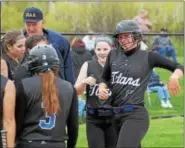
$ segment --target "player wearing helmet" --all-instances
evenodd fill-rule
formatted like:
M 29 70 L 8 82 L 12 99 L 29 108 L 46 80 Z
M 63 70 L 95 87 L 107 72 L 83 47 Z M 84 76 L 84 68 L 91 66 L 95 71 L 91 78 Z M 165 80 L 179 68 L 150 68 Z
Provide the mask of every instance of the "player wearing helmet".
M 75 147 L 77 139 L 78 131 L 78 108 L 77 97 L 76 92 L 72 84 L 62 79 L 57 76 L 57 72 L 59 68 L 59 59 L 55 50 L 53 47 L 45 44 L 35 46 L 32 50 L 31 49 L 28 59 L 29 70 L 35 75 L 32 77 L 23 79 L 16 87 L 17 89 L 16 118 L 18 130 L 17 131 L 18 138 L 17 147 L 22 148 L 65 148 L 65 140 L 67 140 L 67 146 L 71 148 Z M 66 137 L 65 128 L 68 123 L 68 130 L 68 137 Z
M 99 99 L 105 100 L 108 98 L 107 83 L 111 83 L 112 97 L 113 99 L 112 104 L 118 128 L 119 134 L 117 145 L 117 148 L 130 147 L 137 148 L 146 134 L 149 126 L 149 119 L 148 112 L 144 105 L 144 93 L 146 89 L 148 81 L 152 73 L 153 67 L 158 67 L 166 69 L 174 73 L 170 77 L 168 85 L 170 92 L 174 95 L 178 93 L 180 88 L 178 81 L 183 75 L 184 70 L 183 66 L 179 64 L 167 59 L 155 52 L 147 51 L 140 50 L 140 41 L 142 41 L 142 36 L 141 31 L 135 21 L 131 20 L 124 20 L 117 24 L 116 29 L 114 36 L 116 40 L 116 50 L 112 50 L 108 56 L 106 62 L 102 76 L 102 82 L 99 87 Z

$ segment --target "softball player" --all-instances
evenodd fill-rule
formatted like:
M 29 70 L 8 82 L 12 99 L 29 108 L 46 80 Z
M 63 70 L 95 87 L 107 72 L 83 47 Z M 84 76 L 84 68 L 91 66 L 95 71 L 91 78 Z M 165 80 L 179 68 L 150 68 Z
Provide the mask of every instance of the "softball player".
M 108 54 L 110 51 L 112 47 L 112 41 L 110 37 L 106 36 L 100 36 L 96 38 L 95 43 L 95 54 L 97 58 L 97 60 L 93 60 L 85 62 L 82 67 L 76 82 L 75 86 L 79 95 L 82 94 L 86 89 L 86 100 L 87 98 L 86 104 L 87 108 L 86 109 L 86 131 L 88 143 L 89 148 L 114 148 L 116 145 L 117 140 L 116 136 L 116 132 L 112 119 L 112 111 L 111 113 L 110 108 L 111 96 L 107 101 L 103 101 L 99 100 L 98 95 L 98 88 L 102 71 Z M 111 95 L 111 91 L 110 94 L 108 95 Z
M 23 79 L 20 84 L 18 82 L 16 86 L 17 90 L 16 110 L 17 132 L 18 137 L 17 146 L 19 148 L 64 148 L 66 147 L 65 141 L 67 140 L 67 147 L 73 148 L 76 145 L 78 133 L 78 105 L 76 92 L 74 88 L 71 83 L 64 80 L 56 76 L 59 66 L 59 60 L 56 52 L 54 48 L 48 45 L 43 44 L 34 47 L 30 52 L 28 59 L 29 67 L 30 71 L 35 75 L 32 77 Z M 67 136 L 65 130 L 68 123 L 67 130 Z
M 106 62 L 102 76 L 102 82 L 99 87 L 99 99 L 105 100 L 108 98 L 107 83 L 111 83 L 112 97 L 113 99 L 112 106 L 114 106 L 113 111 L 115 114 L 116 121 L 118 126 L 119 135 L 117 144 L 117 148 L 123 148 L 128 147 L 137 148 L 146 134 L 148 130 L 149 124 L 149 119 L 148 112 L 144 105 L 144 93 L 147 87 L 148 81 L 152 73 L 153 67 L 158 67 L 166 69 L 173 72 L 169 80 L 169 89 L 174 96 L 179 90 L 179 85 L 178 81 L 183 75 L 184 70 L 183 66 L 168 59 L 154 52 L 140 50 L 140 42 L 142 39 L 141 31 L 135 21 L 131 20 L 124 20 L 117 24 L 116 29 L 116 33 L 113 35 L 116 39 L 116 50 L 112 50 L 108 56 Z

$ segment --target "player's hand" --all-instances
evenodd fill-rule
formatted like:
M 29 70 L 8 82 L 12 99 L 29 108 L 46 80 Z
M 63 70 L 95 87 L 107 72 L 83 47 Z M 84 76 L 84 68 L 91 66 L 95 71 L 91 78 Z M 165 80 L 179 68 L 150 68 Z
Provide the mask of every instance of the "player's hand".
M 83 83 L 90 85 L 95 85 L 96 83 L 96 79 L 90 76 L 88 77 L 87 78 L 83 80 Z
M 180 92 L 180 87 L 179 83 L 178 78 L 173 75 L 172 75 L 169 80 L 168 84 L 168 88 L 170 92 L 171 95 L 175 95 Z
M 99 99 L 103 100 L 107 100 L 109 96 L 109 89 L 99 87 L 99 91 L 98 95 Z

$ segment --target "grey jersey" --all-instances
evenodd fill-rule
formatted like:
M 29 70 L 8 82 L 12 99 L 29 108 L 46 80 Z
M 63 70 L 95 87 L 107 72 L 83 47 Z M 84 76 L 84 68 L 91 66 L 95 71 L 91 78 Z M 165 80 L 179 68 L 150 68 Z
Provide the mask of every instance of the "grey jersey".
M 114 50 L 111 54 L 111 82 L 113 88 L 112 91 L 112 97 L 115 99 L 114 104 L 116 105 L 121 103 L 121 105 L 126 104 L 139 104 L 144 102 L 144 93 L 146 89 L 152 70 L 153 69 L 149 67 L 148 62 L 148 52 L 147 52 L 140 50 L 136 51 L 136 53 L 129 56 L 126 56 L 123 51 L 119 50 Z
M 71 108 L 71 104 L 75 94 L 74 91 L 73 86 L 68 82 L 59 78 L 57 78 L 56 84 L 59 91 L 59 100 L 60 108 L 61 110 L 56 114 L 52 115 L 48 115 L 48 114 L 44 112 L 44 107 L 42 102 L 41 81 L 41 77 L 39 76 L 33 76 L 35 77 L 27 78 L 22 80 L 22 84 L 23 88 L 22 92 L 24 92 L 24 98 L 26 107 L 25 112 L 23 124 L 23 129 L 20 135 L 20 139 L 29 140 L 38 140 L 53 141 L 64 142 L 66 136 L 65 135 L 65 130 L 66 124 Z
M 115 49 L 117 50 L 112 50 L 109 55 L 106 62 L 103 73 L 102 78 L 104 82 L 110 82 L 112 85 L 112 91 L 113 105 L 116 106 L 120 106 L 126 104 L 130 104 L 134 105 L 139 104 L 143 104 L 144 102 L 144 94 L 150 77 L 152 73 L 153 68 L 155 67 L 159 67 L 167 69 L 171 71 L 173 71 L 177 68 L 179 68 L 183 71 L 183 66 L 177 63 L 175 63 L 168 59 L 162 56 L 155 52 L 151 52 L 139 50 L 139 49 L 130 54 L 126 54 L 120 49 Z
M 111 97 L 106 101 L 101 101 L 98 97 L 98 89 L 101 78 L 101 75 L 103 71 L 103 67 L 99 64 L 97 60 L 92 60 L 87 62 L 88 64 L 87 76 L 89 77 L 90 76 L 94 77 L 96 80 L 96 84 L 94 85 L 87 85 L 86 89 L 87 95 L 87 103 L 86 103 L 88 107 L 92 107 L 97 108 L 109 105 L 111 101 Z M 111 95 L 111 91 L 109 91 L 110 96 Z

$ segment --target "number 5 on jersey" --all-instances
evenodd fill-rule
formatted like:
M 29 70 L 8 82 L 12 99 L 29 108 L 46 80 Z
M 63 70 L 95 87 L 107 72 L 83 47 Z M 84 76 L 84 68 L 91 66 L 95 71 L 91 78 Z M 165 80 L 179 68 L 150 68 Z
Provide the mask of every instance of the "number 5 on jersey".
M 56 117 L 56 115 L 55 114 L 51 115 L 48 115 L 48 113 L 45 113 L 45 114 L 46 119 L 44 120 L 40 120 L 39 125 L 42 129 L 50 130 L 55 127 Z M 41 108 L 44 108 L 43 101 L 41 104 Z

